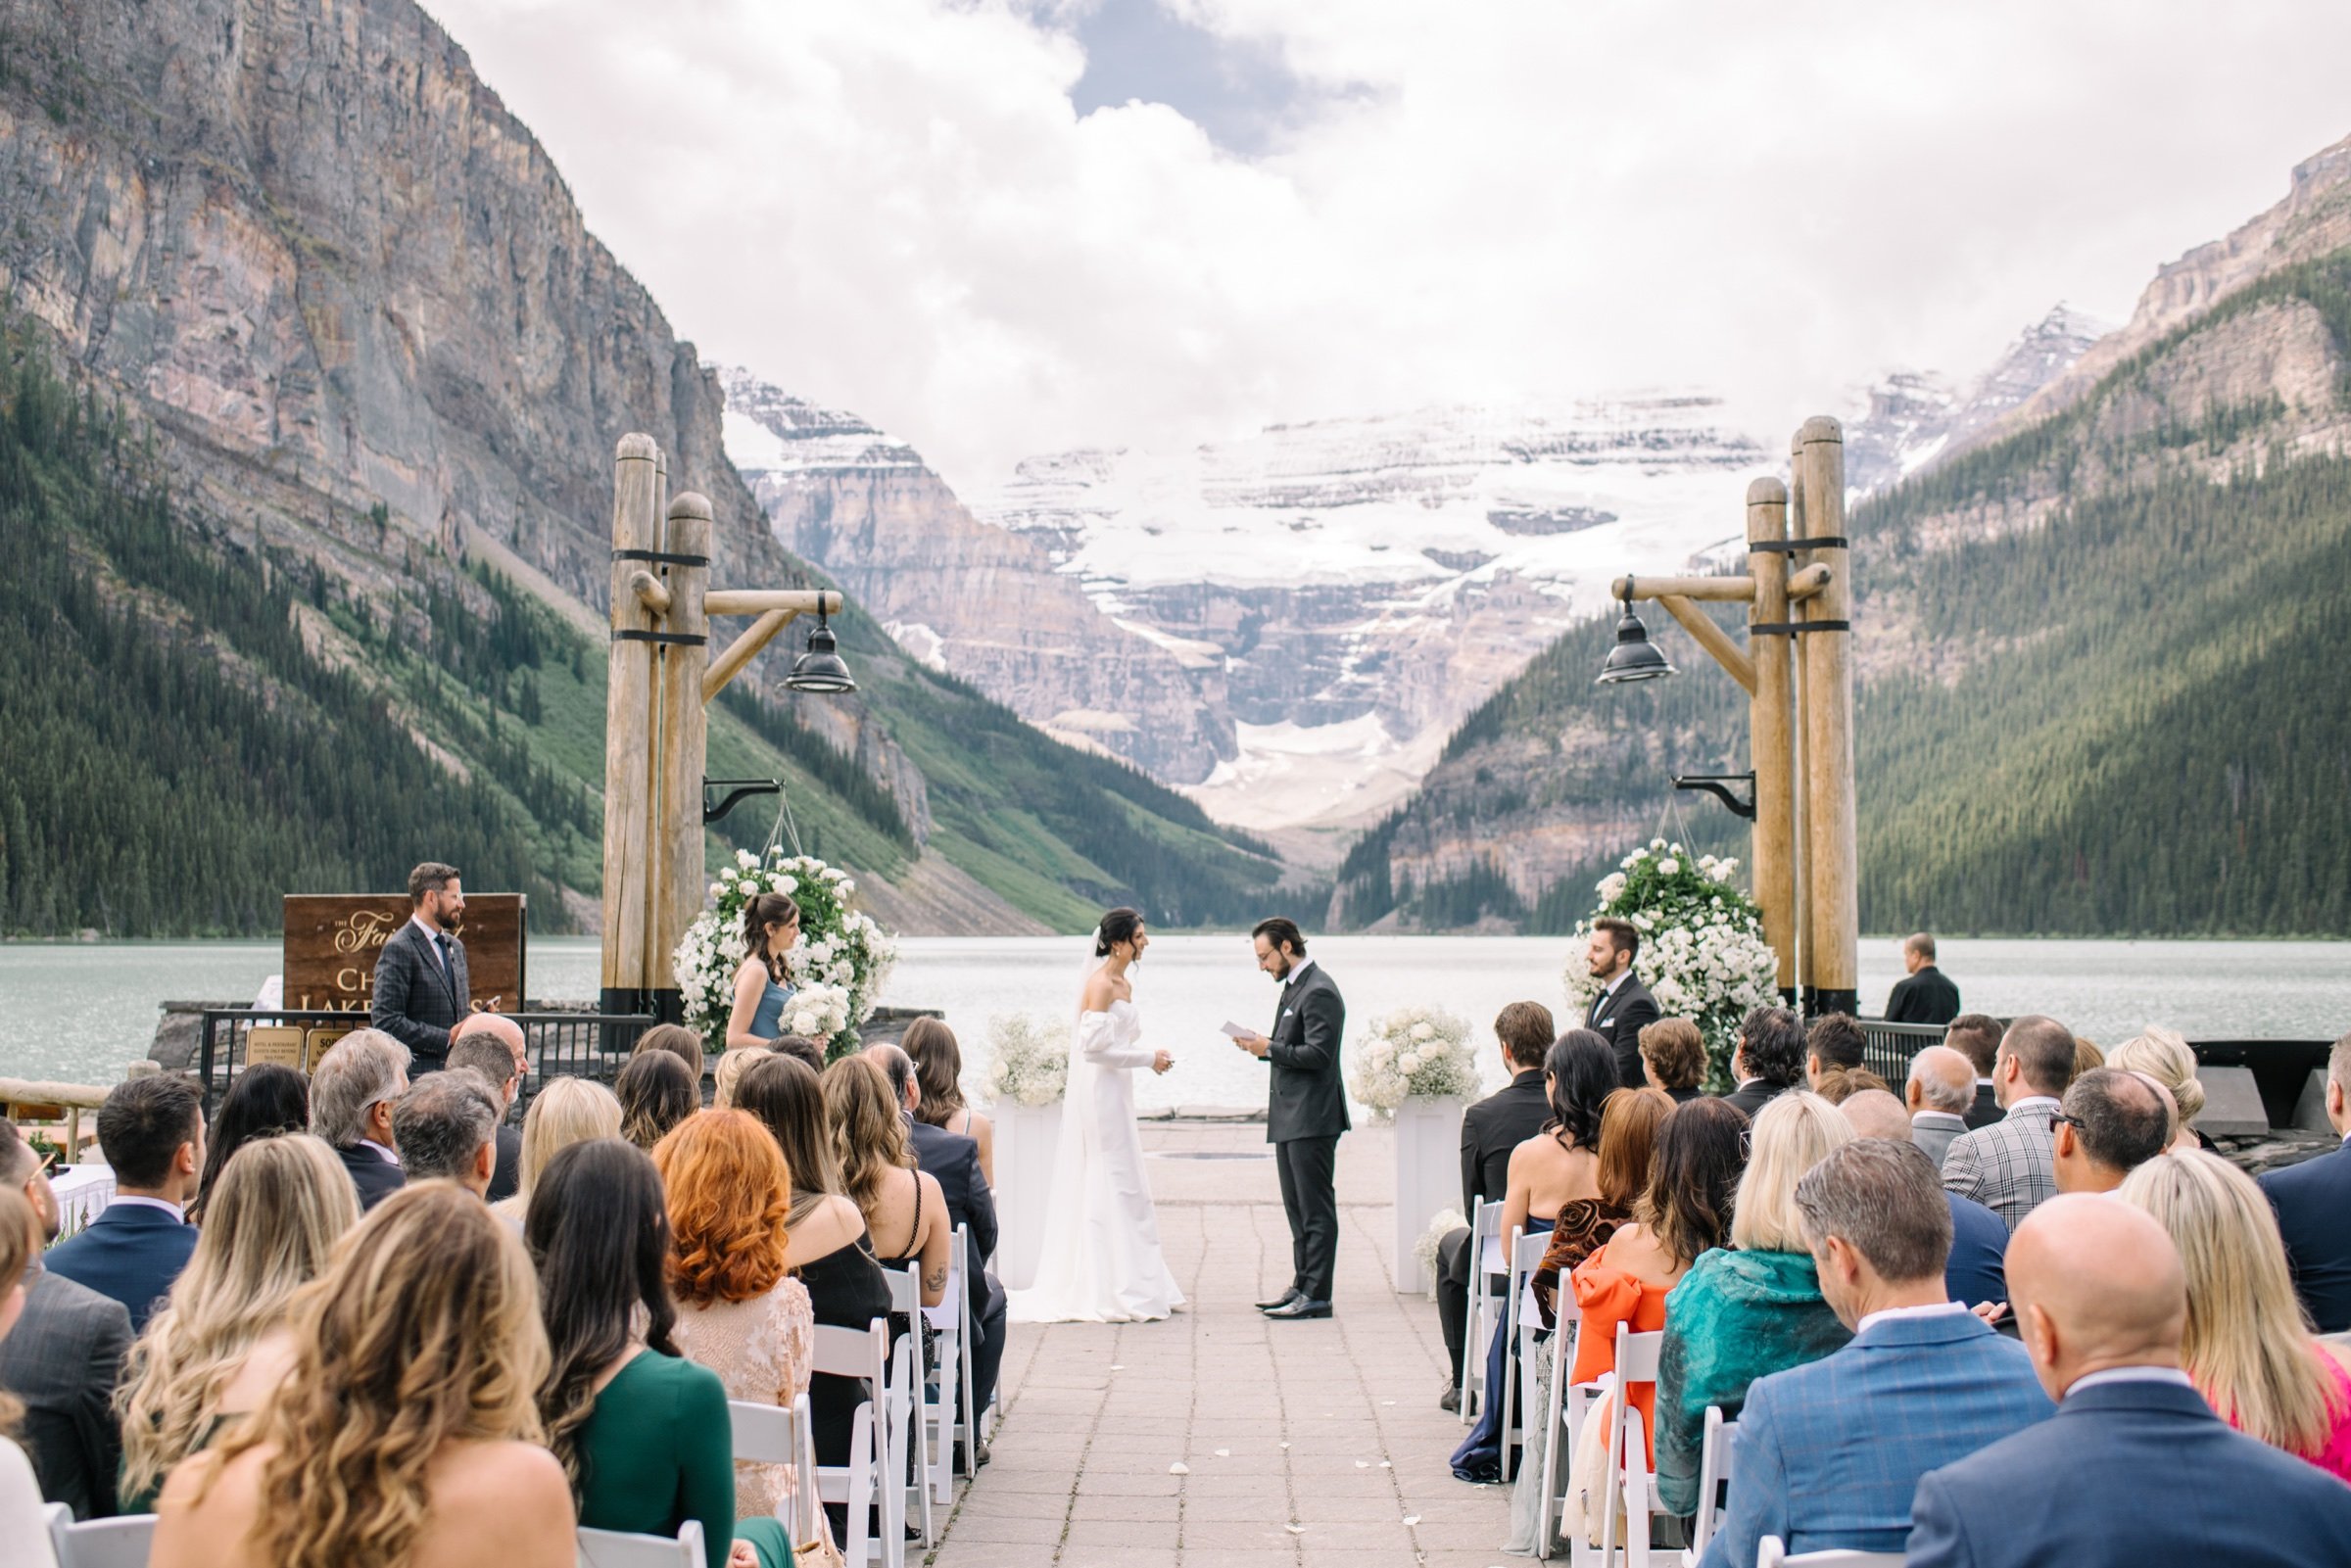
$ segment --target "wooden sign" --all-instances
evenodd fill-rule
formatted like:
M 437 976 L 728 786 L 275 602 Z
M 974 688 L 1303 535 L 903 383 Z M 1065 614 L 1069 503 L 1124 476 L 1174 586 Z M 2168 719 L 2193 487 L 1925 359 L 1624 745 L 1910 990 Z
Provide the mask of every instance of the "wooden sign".
M 375 969 L 385 942 L 411 917 L 411 906 L 406 893 L 284 896 L 282 1005 L 291 1010 L 351 1012 L 364 1017 L 370 1011 Z M 463 923 L 456 934 L 463 942 L 474 1011 L 517 1012 L 523 1007 L 527 923 L 525 894 L 468 894 Z

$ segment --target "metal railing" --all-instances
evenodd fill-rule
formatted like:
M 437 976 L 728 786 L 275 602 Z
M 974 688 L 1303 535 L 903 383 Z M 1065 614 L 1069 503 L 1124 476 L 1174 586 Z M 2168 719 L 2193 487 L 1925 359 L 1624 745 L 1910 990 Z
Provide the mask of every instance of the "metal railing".
M 651 1016 L 560 1012 L 506 1014 L 523 1028 L 532 1068 L 513 1109 L 518 1117 L 540 1085 L 552 1077 L 576 1076 L 610 1084 L 639 1037 L 658 1021 Z M 301 1064 L 306 1069 L 334 1038 L 367 1024 L 366 1015 L 326 1011 L 234 1009 L 203 1011 L 197 1066 L 208 1114 L 247 1061 L 248 1046 L 255 1027 L 299 1030 L 304 1037 Z
M 1863 1067 L 1887 1081 L 1897 1095 L 1908 1076 L 1911 1059 L 1922 1049 L 1943 1043 L 1947 1029 L 1942 1025 L 1889 1022 L 1882 1020 L 1858 1019 L 1864 1037 Z

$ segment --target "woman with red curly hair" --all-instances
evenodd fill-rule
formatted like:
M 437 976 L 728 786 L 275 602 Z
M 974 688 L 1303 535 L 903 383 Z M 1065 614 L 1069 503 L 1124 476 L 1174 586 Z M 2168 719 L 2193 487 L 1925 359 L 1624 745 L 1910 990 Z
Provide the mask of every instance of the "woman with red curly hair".
M 789 1405 L 810 1388 L 814 1318 L 808 1291 L 787 1271 L 791 1179 L 780 1150 L 762 1123 L 744 1111 L 713 1110 L 694 1114 L 662 1137 L 651 1153 L 666 1191 L 671 1239 L 667 1275 L 680 1311 L 671 1335 L 686 1356 L 717 1373 L 731 1399 Z M 790 1468 L 780 1465 L 738 1463 L 737 1517 L 773 1516 L 792 1486 Z

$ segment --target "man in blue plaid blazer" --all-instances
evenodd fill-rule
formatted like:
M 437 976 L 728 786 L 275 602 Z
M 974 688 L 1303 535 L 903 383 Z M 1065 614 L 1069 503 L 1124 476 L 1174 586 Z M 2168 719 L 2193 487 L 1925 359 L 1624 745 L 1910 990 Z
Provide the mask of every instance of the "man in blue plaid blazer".
M 1992 1071 L 1994 1094 L 2007 1113 L 2001 1120 L 1960 1135 L 1950 1143 L 1941 1170 L 1945 1189 L 1987 1206 L 2003 1219 L 2011 1234 L 2034 1208 L 2056 1195 L 2052 1131 L 2062 1096 L 2072 1080 L 2075 1050 L 2073 1033 L 2058 1022 L 2041 1016 L 2024 1016 L 2011 1022 L 1997 1049 Z
M 2001 1337 L 1944 1291 L 1943 1270 L 1952 1233 L 1949 1209 L 1928 1157 L 1907 1142 L 1866 1137 L 1839 1147 L 1800 1179 L 1795 1198 L 1826 1301 L 1855 1338 L 1821 1360 L 1756 1380 L 1731 1433 L 1733 1459 L 1727 1512 L 1702 1559 L 1701 1568 L 1742 1568 L 1753 1562 L 1761 1536 L 1778 1536 L 1792 1554 L 1837 1547 L 1899 1553 L 1909 1537 L 1911 1500 L 1920 1476 L 2046 1418 L 2054 1412 L 2022 1347 Z

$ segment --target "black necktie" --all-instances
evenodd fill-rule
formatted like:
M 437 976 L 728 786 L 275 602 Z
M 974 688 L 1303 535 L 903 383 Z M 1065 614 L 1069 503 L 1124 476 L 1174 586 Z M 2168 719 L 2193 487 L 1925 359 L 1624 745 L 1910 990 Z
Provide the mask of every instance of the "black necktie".
M 444 932 L 435 934 L 434 941 L 438 949 L 440 961 L 444 970 L 445 982 L 454 995 L 455 988 L 454 968 L 448 935 Z

